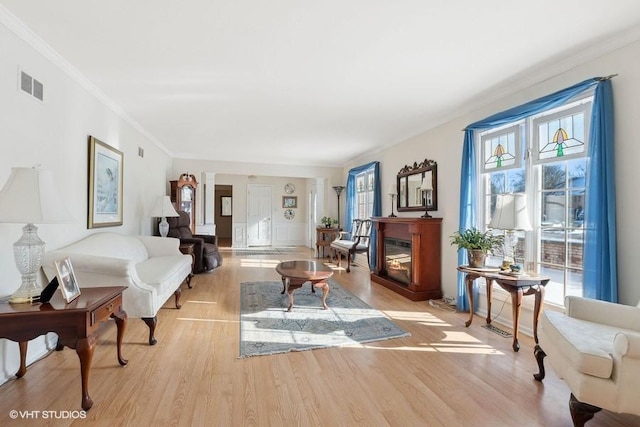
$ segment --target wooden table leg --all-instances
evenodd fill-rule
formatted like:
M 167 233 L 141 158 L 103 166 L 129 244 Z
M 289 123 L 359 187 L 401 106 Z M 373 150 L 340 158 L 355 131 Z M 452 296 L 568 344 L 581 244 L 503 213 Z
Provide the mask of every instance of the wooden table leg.
M 94 334 L 88 337 L 78 340 L 76 346 L 76 352 L 80 360 L 82 391 L 82 408 L 86 411 L 92 407 L 93 402 L 89 395 L 88 389 L 89 383 L 89 375 L 95 346 L 95 342 L 97 338 Z
M 485 278 L 486 285 L 487 301 L 487 313 L 486 322 L 487 324 L 491 324 L 492 320 L 491 315 L 492 317 L 492 310 L 491 312 L 492 302 L 492 287 L 493 281 L 489 278 Z
M 129 361 L 123 358 L 121 349 L 122 347 L 122 341 L 127 322 L 127 314 L 123 309 L 121 312 L 112 314 L 112 316 L 115 320 L 117 328 L 117 355 L 118 361 L 121 366 L 125 366 Z
M 328 310 L 328 307 L 326 303 L 326 299 L 328 295 L 329 291 L 329 287 L 328 282 L 324 281 L 316 283 L 312 283 L 312 289 L 316 286 L 321 289 L 322 289 L 322 306 L 324 310 Z
M 180 299 L 181 295 L 181 290 L 179 286 L 178 289 L 174 292 L 175 300 L 175 305 L 177 309 L 181 309 Z
M 22 341 L 24 342 L 19 342 L 20 358 L 20 366 L 18 372 L 15 374 L 17 378 L 20 378 L 25 375 L 26 371 L 27 371 L 26 364 L 26 360 L 28 341 Z
M 469 327 L 472 323 L 474 312 L 474 308 L 473 285 L 473 281 L 476 277 L 472 277 L 469 273 L 465 277 L 466 290 L 467 294 L 469 309 L 470 314 L 467 322 L 465 322 L 465 327 Z
M 512 306 L 513 328 L 513 343 L 512 347 L 515 352 L 519 351 L 520 346 L 518 340 L 519 320 L 521 308 L 523 293 L 522 288 L 515 288 L 510 290 L 512 298 Z
M 538 336 L 537 332 L 539 319 L 542 311 L 544 301 L 545 291 L 545 286 L 538 286 L 536 291 L 534 295 L 535 301 L 534 307 L 533 330 L 535 343 L 538 344 Z

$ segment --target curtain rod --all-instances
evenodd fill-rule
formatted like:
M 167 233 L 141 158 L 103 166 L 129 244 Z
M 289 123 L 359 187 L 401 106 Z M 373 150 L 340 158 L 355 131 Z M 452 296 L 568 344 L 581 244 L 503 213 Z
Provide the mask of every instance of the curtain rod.
M 605 77 L 598 77 L 594 79 L 597 81 L 604 81 L 612 79 L 614 77 L 618 76 L 617 72 L 616 74 L 612 74 Z

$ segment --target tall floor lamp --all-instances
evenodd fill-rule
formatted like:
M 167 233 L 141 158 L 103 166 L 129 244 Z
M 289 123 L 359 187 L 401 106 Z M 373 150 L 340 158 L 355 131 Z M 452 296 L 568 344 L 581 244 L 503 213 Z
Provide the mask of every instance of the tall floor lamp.
M 334 189 L 337 195 L 338 207 L 338 230 L 341 230 L 340 221 L 340 196 L 341 192 L 345 189 L 345 186 L 333 186 L 332 188 Z

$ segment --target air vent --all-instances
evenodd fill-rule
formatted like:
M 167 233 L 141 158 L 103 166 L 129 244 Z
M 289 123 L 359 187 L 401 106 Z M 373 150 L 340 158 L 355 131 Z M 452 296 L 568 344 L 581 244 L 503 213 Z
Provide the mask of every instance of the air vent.
M 138 147 L 138 153 L 139 157 L 143 158 L 144 156 L 144 149 L 142 147 Z
M 20 89 L 28 94 L 33 96 L 43 102 L 44 94 L 44 88 L 42 83 L 35 79 L 31 76 L 23 71 L 20 71 Z

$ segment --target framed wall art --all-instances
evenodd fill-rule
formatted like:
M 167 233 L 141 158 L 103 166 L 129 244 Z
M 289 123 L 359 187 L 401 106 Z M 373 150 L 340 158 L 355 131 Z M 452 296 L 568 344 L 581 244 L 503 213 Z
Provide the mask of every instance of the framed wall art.
M 123 224 L 123 153 L 116 149 L 89 135 L 89 174 L 88 178 L 89 188 L 88 219 L 87 228 L 119 226 Z
M 297 196 L 283 196 L 282 199 L 282 207 L 285 208 L 297 208 Z
M 80 289 L 72 267 L 69 256 L 61 259 L 55 260 L 56 273 L 62 294 L 68 304 L 80 295 Z
M 226 217 L 232 216 L 232 197 L 230 196 L 221 196 L 220 199 L 221 205 L 220 203 L 221 209 L 221 216 Z

